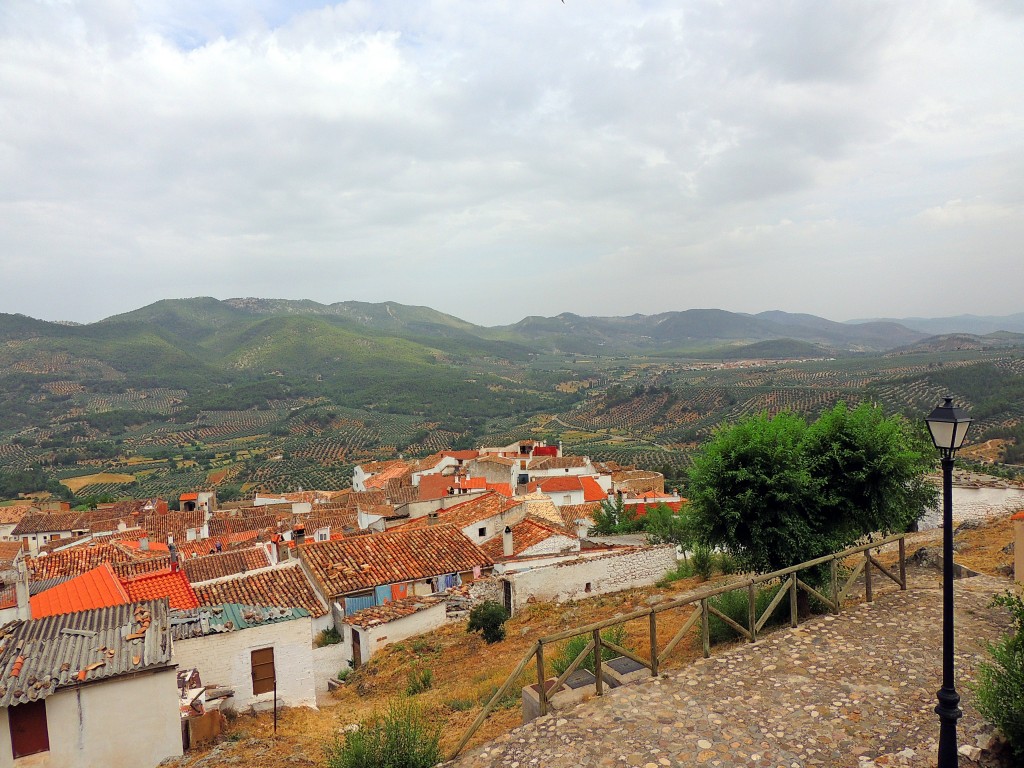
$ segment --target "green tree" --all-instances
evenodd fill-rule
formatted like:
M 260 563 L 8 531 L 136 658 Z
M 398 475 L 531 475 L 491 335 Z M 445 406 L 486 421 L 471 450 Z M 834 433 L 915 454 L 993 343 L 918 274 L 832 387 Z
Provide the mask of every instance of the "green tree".
M 998 727 L 1005 737 L 1015 757 L 1019 760 L 1024 760 L 1024 602 L 1018 594 L 1008 592 L 993 598 L 993 604 L 1007 608 L 1010 612 L 1013 623 L 1012 633 L 1005 634 L 994 644 L 988 644 L 988 651 L 992 659 L 979 664 L 977 681 L 972 687 L 979 712 L 991 723 Z
M 508 620 L 509 615 L 505 608 L 496 601 L 488 600 L 474 607 L 470 612 L 467 628 L 467 632 L 480 631 L 485 641 L 489 644 L 501 641 L 505 638 L 504 622 Z
M 672 544 L 681 547 L 685 561 L 687 551 L 693 547 L 693 528 L 685 507 L 677 514 L 664 503 L 659 503 L 649 509 L 644 519 L 644 531 L 649 544 Z
M 605 500 L 600 503 L 600 508 L 593 513 L 594 526 L 589 529 L 589 534 L 608 535 L 633 533 L 642 529 L 643 521 L 637 519 L 635 511 L 624 503 L 621 493 L 615 495 L 614 500 Z
M 902 530 L 935 502 L 936 492 L 922 477 L 932 464 L 932 453 L 904 419 L 884 416 L 876 406 L 865 404 L 851 411 L 842 402 L 809 427 L 801 417 L 788 413 L 755 415 L 720 430 L 695 458 L 690 477 L 689 496 L 696 539 L 734 553 L 740 567 L 764 573 L 848 547 L 866 533 Z

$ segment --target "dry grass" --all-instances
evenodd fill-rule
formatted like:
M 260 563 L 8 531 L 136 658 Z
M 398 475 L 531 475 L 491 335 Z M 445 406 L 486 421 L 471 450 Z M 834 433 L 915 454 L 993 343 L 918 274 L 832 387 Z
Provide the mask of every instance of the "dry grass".
M 92 484 L 104 484 L 108 483 L 117 484 L 123 484 L 135 482 L 136 478 L 133 474 L 121 474 L 104 472 L 88 475 L 69 478 L 60 481 L 74 493 L 78 493 L 82 488 Z

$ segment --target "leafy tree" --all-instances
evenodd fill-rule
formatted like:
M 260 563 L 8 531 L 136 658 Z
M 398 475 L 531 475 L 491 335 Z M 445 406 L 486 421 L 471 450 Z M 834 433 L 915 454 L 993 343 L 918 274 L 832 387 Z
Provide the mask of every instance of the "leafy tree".
M 605 500 L 600 503 L 600 508 L 594 512 L 594 526 L 589 529 L 589 534 L 608 535 L 633 533 L 642 529 L 643 521 L 637 519 L 635 511 L 625 504 L 621 494 L 616 494 L 614 500 Z
M 499 642 L 505 638 L 504 622 L 508 620 L 509 615 L 505 608 L 496 601 L 488 600 L 474 607 L 470 612 L 467 628 L 467 632 L 480 631 L 485 641 L 489 644 Z
M 693 547 L 693 528 L 684 507 L 678 514 L 665 504 L 661 503 L 649 508 L 643 522 L 648 544 L 673 544 L 682 548 L 684 559 L 688 550 Z
M 689 494 L 695 534 L 700 541 L 732 551 L 741 568 L 762 572 L 783 568 L 849 546 L 866 533 L 902 530 L 935 502 L 936 492 L 922 477 L 932 464 L 931 451 L 902 417 L 885 417 L 877 407 L 866 403 L 851 411 L 842 402 L 809 427 L 801 417 L 788 413 L 754 415 L 718 432 L 695 458 L 690 477 Z

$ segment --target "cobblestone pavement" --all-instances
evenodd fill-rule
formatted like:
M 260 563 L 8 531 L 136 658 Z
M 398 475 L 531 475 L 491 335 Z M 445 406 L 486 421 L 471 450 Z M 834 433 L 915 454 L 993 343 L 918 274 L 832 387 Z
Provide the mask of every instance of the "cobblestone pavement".
M 753 644 L 738 645 L 698 661 L 683 670 L 614 690 L 571 709 L 540 718 L 447 764 L 453 768 L 521 768 L 709 766 L 724 768 L 844 768 L 848 766 L 934 766 L 939 722 L 933 710 L 941 680 L 941 577 L 936 570 L 910 569 L 908 590 L 875 594 L 875 603 L 850 606 L 838 617 L 820 616 L 798 626 L 775 631 Z M 989 731 L 973 707 L 969 687 L 978 660 L 985 657 L 984 645 L 1010 626 L 1002 609 L 988 609 L 991 596 L 1008 588 L 1009 582 L 977 576 L 956 582 L 957 684 L 965 714 L 958 727 L 959 744 L 975 746 Z M 961 756 L 962 768 L 975 763 Z

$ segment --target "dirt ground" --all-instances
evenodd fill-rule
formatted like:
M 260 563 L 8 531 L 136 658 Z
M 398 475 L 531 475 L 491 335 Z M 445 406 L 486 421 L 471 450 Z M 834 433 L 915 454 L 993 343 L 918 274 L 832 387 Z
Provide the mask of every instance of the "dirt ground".
M 225 768 L 242 764 L 273 768 L 322 764 L 324 745 L 342 737 L 346 728 L 386 708 L 390 699 L 403 694 L 412 671 L 431 669 L 434 687 L 413 697 L 428 721 L 442 728 L 442 749 L 446 755 L 538 636 L 624 614 L 711 584 L 692 578 L 663 587 L 633 590 L 570 604 L 531 606 L 506 623 L 507 638 L 489 647 L 478 634 L 466 634 L 463 622 L 456 622 L 428 634 L 390 646 L 353 674 L 320 710 L 286 709 L 279 713 L 278 730 L 274 735 L 271 714 L 240 715 L 228 724 L 221 742 L 191 751 L 174 764 L 191 768 Z M 977 528 L 961 529 L 956 533 L 957 562 L 979 572 L 1006 579 L 1006 567 L 1012 565 L 1012 523 L 1006 517 Z M 500 708 L 490 716 L 469 745 L 481 744 L 521 724 L 518 683 Z M 686 665 L 700 654 L 699 639 L 695 631 L 681 641 L 664 667 L 670 669 Z M 688 608 L 659 613 L 658 630 L 660 643 L 663 647 L 690 613 Z M 941 529 L 908 535 L 906 551 L 909 557 L 921 548 L 941 545 Z M 646 656 L 647 618 L 627 624 L 627 642 Z M 529 664 L 520 681 L 523 686 L 536 679 L 535 665 Z M 882 562 L 893 563 L 897 557 L 895 551 L 882 554 Z

